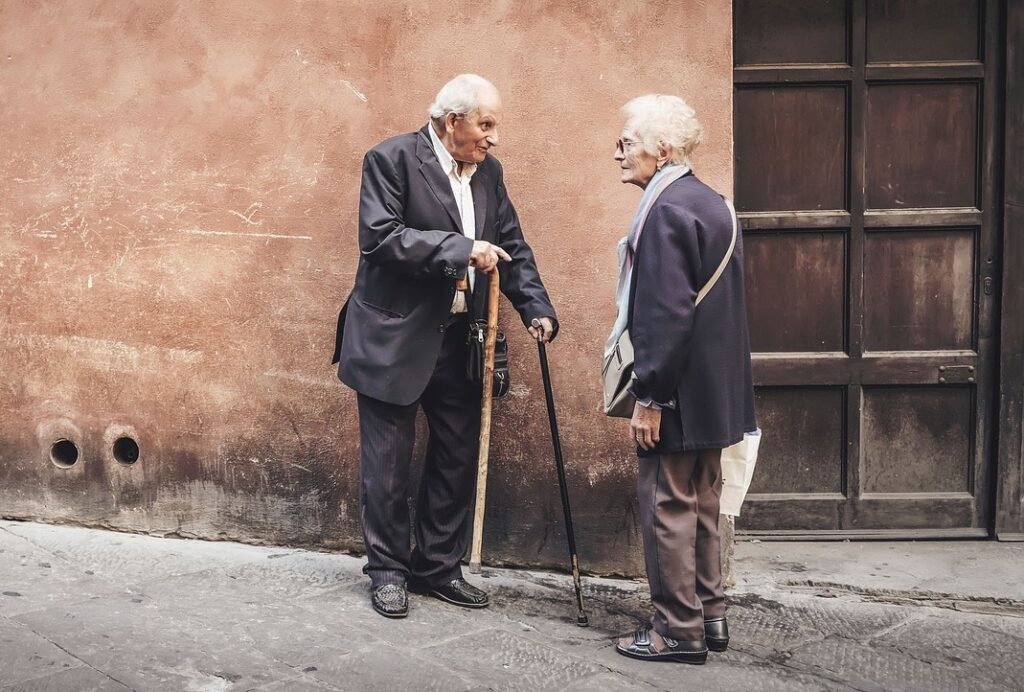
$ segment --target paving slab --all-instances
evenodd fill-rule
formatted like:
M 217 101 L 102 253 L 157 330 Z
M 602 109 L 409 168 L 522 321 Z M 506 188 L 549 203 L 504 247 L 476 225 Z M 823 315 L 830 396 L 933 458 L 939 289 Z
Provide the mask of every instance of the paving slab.
M 163 609 L 144 599 L 128 595 L 119 599 L 105 598 L 29 612 L 14 618 L 36 633 L 44 633 L 48 639 L 92 667 L 136 690 L 244 690 L 294 675 L 294 671 L 286 665 L 260 655 L 241 641 L 226 634 L 214 620 L 199 628 L 182 618 L 177 610 Z
M 83 662 L 69 654 L 44 637 L 37 634 L 24 624 L 11 621 L 5 617 L 0 620 L 0 682 L 7 684 L 23 683 L 27 681 L 84 666 Z
M 345 654 L 333 658 L 307 673 L 317 681 L 326 683 L 335 689 L 356 692 L 363 690 L 423 690 L 427 692 L 447 692 L 455 690 L 470 690 L 476 687 L 470 679 L 446 666 L 384 643 L 373 642 Z
M 85 665 L 21 682 L 0 686 L 0 692 L 127 692 L 131 689 L 123 684 L 112 679 L 107 675 Z
M 123 585 L 112 582 L 88 569 L 68 561 L 18 535 L 0 526 L 0 616 L 12 617 L 27 611 L 40 609 L 79 595 L 80 600 L 93 596 L 112 595 L 124 592 Z
M 843 587 L 860 593 L 889 592 L 924 599 L 951 596 L 965 600 L 977 599 L 1024 604 L 1024 580 L 1019 577 L 1024 562 L 1024 544 L 990 541 L 829 541 L 817 542 L 740 540 L 736 545 L 734 565 L 738 591 L 761 590 L 767 585 L 802 585 Z
M 16 536 L 64 561 L 123 585 L 142 583 L 153 579 L 209 569 L 214 566 L 229 567 L 262 560 L 267 553 L 282 552 L 278 549 L 225 542 L 214 542 L 167 538 L 158 540 L 146 535 L 98 531 L 90 529 L 24 522 L 0 522 L 0 529 Z
M 541 643 L 517 633 L 501 629 L 490 629 L 480 633 L 464 635 L 452 640 L 425 649 L 422 653 L 433 660 L 442 661 L 451 669 L 460 671 L 468 678 L 475 679 L 480 685 L 488 688 L 506 690 L 560 690 L 572 684 L 605 671 L 603 667 L 578 656 L 570 656 L 546 643 Z
M 946 615 L 922 619 L 895 630 L 880 639 L 877 644 L 889 646 L 918 660 L 934 666 L 941 666 L 974 680 L 976 685 L 984 688 L 992 686 L 1008 689 L 1021 689 L 1024 685 L 1024 640 L 1012 635 L 997 633 L 970 623 L 960 622 Z
M 866 692 L 907 692 L 968 690 L 979 689 L 976 681 L 972 681 L 969 676 L 945 667 L 938 667 L 917 659 L 910 655 L 883 647 L 877 647 L 839 638 L 831 639 L 806 645 L 800 648 L 788 659 L 787 664 Z

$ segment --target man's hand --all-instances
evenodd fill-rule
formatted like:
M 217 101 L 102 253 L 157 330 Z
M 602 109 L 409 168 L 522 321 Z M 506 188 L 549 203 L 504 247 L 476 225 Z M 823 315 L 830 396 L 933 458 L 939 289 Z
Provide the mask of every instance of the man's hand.
M 660 425 L 662 413 L 661 409 L 645 407 L 637 403 L 634 408 L 633 416 L 631 420 L 630 429 L 634 443 L 642 449 L 649 452 L 660 440 Z
M 532 325 L 527 328 L 529 333 L 535 340 L 547 343 L 551 341 L 554 331 L 554 326 L 551 318 L 546 317 L 532 319 Z
M 489 272 L 495 267 L 499 260 L 507 261 L 511 261 L 511 257 L 500 247 L 486 241 L 478 240 L 474 242 L 469 261 L 470 265 L 479 270 Z

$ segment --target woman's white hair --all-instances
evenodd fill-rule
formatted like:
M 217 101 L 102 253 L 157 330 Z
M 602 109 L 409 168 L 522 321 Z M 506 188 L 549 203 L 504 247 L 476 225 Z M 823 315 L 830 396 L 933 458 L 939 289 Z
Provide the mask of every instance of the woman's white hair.
M 623 106 L 621 110 L 627 121 L 627 126 L 640 142 L 647 153 L 657 157 L 659 146 L 669 150 L 670 162 L 687 166 L 691 166 L 691 154 L 700 143 L 702 136 L 702 128 L 696 117 L 695 110 L 679 97 L 661 94 L 649 94 L 632 99 Z
M 457 76 L 441 87 L 428 111 L 430 118 L 434 120 L 444 119 L 450 112 L 459 115 L 468 115 L 478 109 L 482 101 L 486 96 L 498 94 L 497 90 L 491 82 L 479 75 L 467 73 Z

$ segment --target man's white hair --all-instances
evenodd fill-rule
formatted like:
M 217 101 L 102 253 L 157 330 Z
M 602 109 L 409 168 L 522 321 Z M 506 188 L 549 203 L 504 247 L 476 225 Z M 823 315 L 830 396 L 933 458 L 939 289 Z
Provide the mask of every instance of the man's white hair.
M 434 120 L 444 119 L 450 112 L 459 115 L 469 115 L 478 109 L 482 101 L 489 95 L 497 95 L 498 91 L 490 81 L 476 74 L 466 73 L 457 76 L 441 87 L 429 109 L 429 117 Z
M 632 99 L 623 106 L 621 110 L 627 121 L 627 125 L 640 142 L 647 153 L 657 157 L 659 145 L 670 150 L 670 162 L 687 166 L 691 166 L 691 154 L 700 143 L 702 136 L 702 128 L 696 117 L 695 110 L 679 97 L 661 94 L 649 94 Z

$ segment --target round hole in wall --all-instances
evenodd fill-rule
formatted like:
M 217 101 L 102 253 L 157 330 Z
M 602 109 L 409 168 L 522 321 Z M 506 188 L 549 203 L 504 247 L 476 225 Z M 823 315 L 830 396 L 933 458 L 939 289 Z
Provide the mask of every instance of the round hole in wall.
M 70 468 L 78 462 L 79 458 L 79 450 L 77 446 L 73 441 L 66 439 L 59 439 L 52 444 L 50 450 L 50 458 L 53 464 L 58 467 L 64 469 Z
M 123 436 L 114 441 L 112 451 L 114 459 L 121 464 L 129 465 L 133 464 L 139 459 L 140 453 L 138 443 L 131 437 Z

